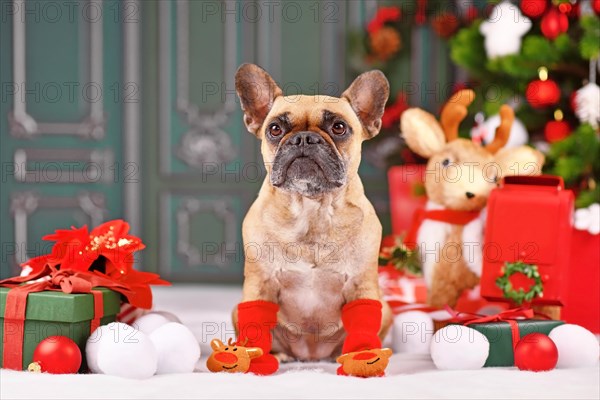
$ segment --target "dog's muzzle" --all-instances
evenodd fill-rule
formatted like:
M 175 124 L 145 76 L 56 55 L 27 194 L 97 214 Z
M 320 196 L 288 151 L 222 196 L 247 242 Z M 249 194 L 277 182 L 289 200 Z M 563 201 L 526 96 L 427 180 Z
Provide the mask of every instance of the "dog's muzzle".
M 271 173 L 271 183 L 276 187 L 281 187 L 292 190 L 299 189 L 300 182 L 303 190 L 296 190 L 316 194 L 344 185 L 346 181 L 346 170 L 344 162 L 338 151 L 318 133 L 310 131 L 296 132 L 281 142 L 277 150 Z

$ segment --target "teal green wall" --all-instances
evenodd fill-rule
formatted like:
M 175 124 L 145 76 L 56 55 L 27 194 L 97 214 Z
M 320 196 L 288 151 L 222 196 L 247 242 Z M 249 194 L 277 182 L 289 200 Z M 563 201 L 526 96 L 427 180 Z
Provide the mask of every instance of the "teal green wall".
M 148 246 L 137 259 L 139 268 L 156 271 L 173 281 L 240 282 L 243 268 L 241 222 L 262 181 L 257 174 L 262 167 L 258 141 L 245 130 L 233 88 L 233 75 L 239 63 L 255 62 L 267 69 L 288 93 L 341 93 L 357 73 L 348 67 L 347 32 L 363 28 L 377 6 L 377 1 L 252 1 L 128 2 L 104 1 L 102 26 L 103 108 L 107 124 L 102 138 L 82 137 L 62 132 L 21 137 L 8 124 L 15 100 L 4 85 L 13 81 L 13 18 L 8 12 L 10 1 L 0 0 L 2 8 L 0 73 L 2 81 L 1 131 L 2 189 L 0 204 L 3 277 L 19 272 L 12 249 L 16 239 L 16 207 L 29 207 L 25 224 L 27 247 L 20 257 L 24 259 L 47 252 L 39 238 L 55 229 L 92 223 L 85 194 L 96 200 L 95 219 L 128 218 L 127 207 L 140 210 L 140 218 L 133 228 Z M 89 81 L 89 26 L 83 17 L 50 21 L 41 11 L 39 23 L 35 12 L 26 15 L 26 82 L 43 84 L 75 82 L 82 85 Z M 393 92 L 408 83 L 447 82 L 450 73 L 444 45 L 426 28 L 407 28 L 402 37 L 406 47 L 415 42 L 419 47 L 417 60 L 409 50 L 403 53 L 391 77 Z M 43 169 L 55 164 L 63 173 L 69 169 L 65 161 L 102 154 L 110 156 L 105 173 L 120 172 L 98 182 L 20 182 L 11 169 L 20 149 L 29 150 L 29 167 Z M 79 122 L 88 115 L 88 104 L 79 97 L 35 100 L 35 93 L 25 96 L 28 113 L 37 120 L 49 122 Z M 390 232 L 389 206 L 386 172 L 363 159 L 360 171 L 368 196 L 374 204 L 386 232 Z M 139 55 L 139 81 L 131 83 L 125 75 L 126 61 L 123 55 L 132 50 Z M 126 114 L 132 105 L 124 99 L 133 92 L 133 109 L 140 112 L 141 129 L 126 128 Z M 133 23 L 140 34 L 139 48 L 127 48 L 125 30 Z M 439 104 L 434 98 L 411 98 L 432 110 Z M 43 9 L 43 2 L 27 1 L 29 7 Z M 139 153 L 139 160 L 128 165 L 130 155 Z M 127 150 L 126 143 L 135 143 L 139 134 L 138 147 Z M 374 145 L 366 143 L 365 151 L 378 152 Z M 222 14 L 223 7 L 236 13 Z M 84 8 L 86 0 L 76 4 Z M 262 17 L 254 18 L 257 9 Z

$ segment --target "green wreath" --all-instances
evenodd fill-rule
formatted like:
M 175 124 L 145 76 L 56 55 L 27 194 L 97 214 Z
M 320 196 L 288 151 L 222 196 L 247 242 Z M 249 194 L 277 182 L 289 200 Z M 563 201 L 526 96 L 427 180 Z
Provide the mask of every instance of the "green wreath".
M 503 275 L 496 279 L 496 284 L 503 292 L 504 297 L 513 301 L 519 305 L 524 302 L 530 302 L 537 296 L 542 296 L 543 292 L 543 285 L 541 277 L 539 273 L 537 265 L 527 264 L 521 261 L 518 261 L 513 263 L 506 262 L 503 268 Z M 513 288 L 510 278 L 514 273 L 522 273 L 527 277 L 534 280 L 534 284 L 525 292 L 522 287 L 517 290 Z

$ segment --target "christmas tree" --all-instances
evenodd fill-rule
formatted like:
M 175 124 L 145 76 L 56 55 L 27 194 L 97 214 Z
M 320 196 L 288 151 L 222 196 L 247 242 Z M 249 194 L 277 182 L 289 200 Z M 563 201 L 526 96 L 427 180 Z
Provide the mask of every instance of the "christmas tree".
M 461 134 L 484 142 L 492 139 L 494 128 L 484 127 L 498 111 L 502 104 L 508 104 L 515 109 L 517 119 L 514 130 L 520 129 L 518 140 L 535 145 L 546 154 L 545 173 L 562 176 L 567 186 L 577 193 L 576 207 L 585 207 L 600 200 L 600 151 L 599 128 L 600 120 L 600 89 L 596 82 L 600 53 L 600 0 L 584 0 L 460 1 L 454 2 L 417 0 L 401 2 L 389 2 L 390 6 L 380 8 L 364 33 L 352 36 L 350 43 L 355 55 L 352 65 L 358 65 L 356 55 L 363 60 L 362 68 L 380 68 L 385 72 L 394 87 L 394 76 L 401 70 L 402 60 L 410 56 L 410 51 L 403 52 L 400 39 L 406 36 L 409 24 L 429 24 L 438 37 L 447 41 L 449 58 L 460 69 L 455 78 L 455 89 L 469 87 L 476 91 L 476 102 L 470 107 L 471 117 L 480 123 L 482 127 L 461 126 Z M 393 95 L 384 116 L 384 126 L 392 133 L 401 114 L 408 106 L 404 93 L 392 91 Z M 419 161 L 402 149 L 403 160 Z M 409 105 L 423 107 L 422 103 Z

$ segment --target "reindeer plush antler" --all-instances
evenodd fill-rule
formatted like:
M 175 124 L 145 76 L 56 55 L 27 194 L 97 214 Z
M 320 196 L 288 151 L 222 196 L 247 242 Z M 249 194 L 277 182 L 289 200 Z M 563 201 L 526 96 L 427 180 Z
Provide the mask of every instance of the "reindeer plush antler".
M 454 305 L 463 289 L 475 287 L 481 274 L 483 221 L 479 216 L 480 210 L 484 208 L 489 194 L 501 177 L 519 173 L 540 174 L 544 158 L 539 151 L 526 146 L 509 149 L 502 148 L 507 143 L 515 113 L 509 106 L 503 105 L 500 110 L 501 123 L 492 142 L 486 146 L 481 146 L 469 140 L 458 137 L 459 125 L 468 113 L 468 107 L 476 97 L 472 90 L 466 89 L 454 94 L 442 108 L 439 122 L 430 113 L 415 107 L 404 112 L 401 121 L 402 134 L 408 145 L 413 151 L 428 159 L 425 187 L 429 200 L 425 210 L 418 215 L 417 224 L 407 237 L 407 243 L 413 243 L 428 250 L 420 252 L 425 279 L 428 286 L 428 302 L 434 306 Z M 456 245 L 479 243 L 473 255 L 473 247 L 456 251 Z M 438 254 L 432 254 L 430 249 L 440 249 Z

